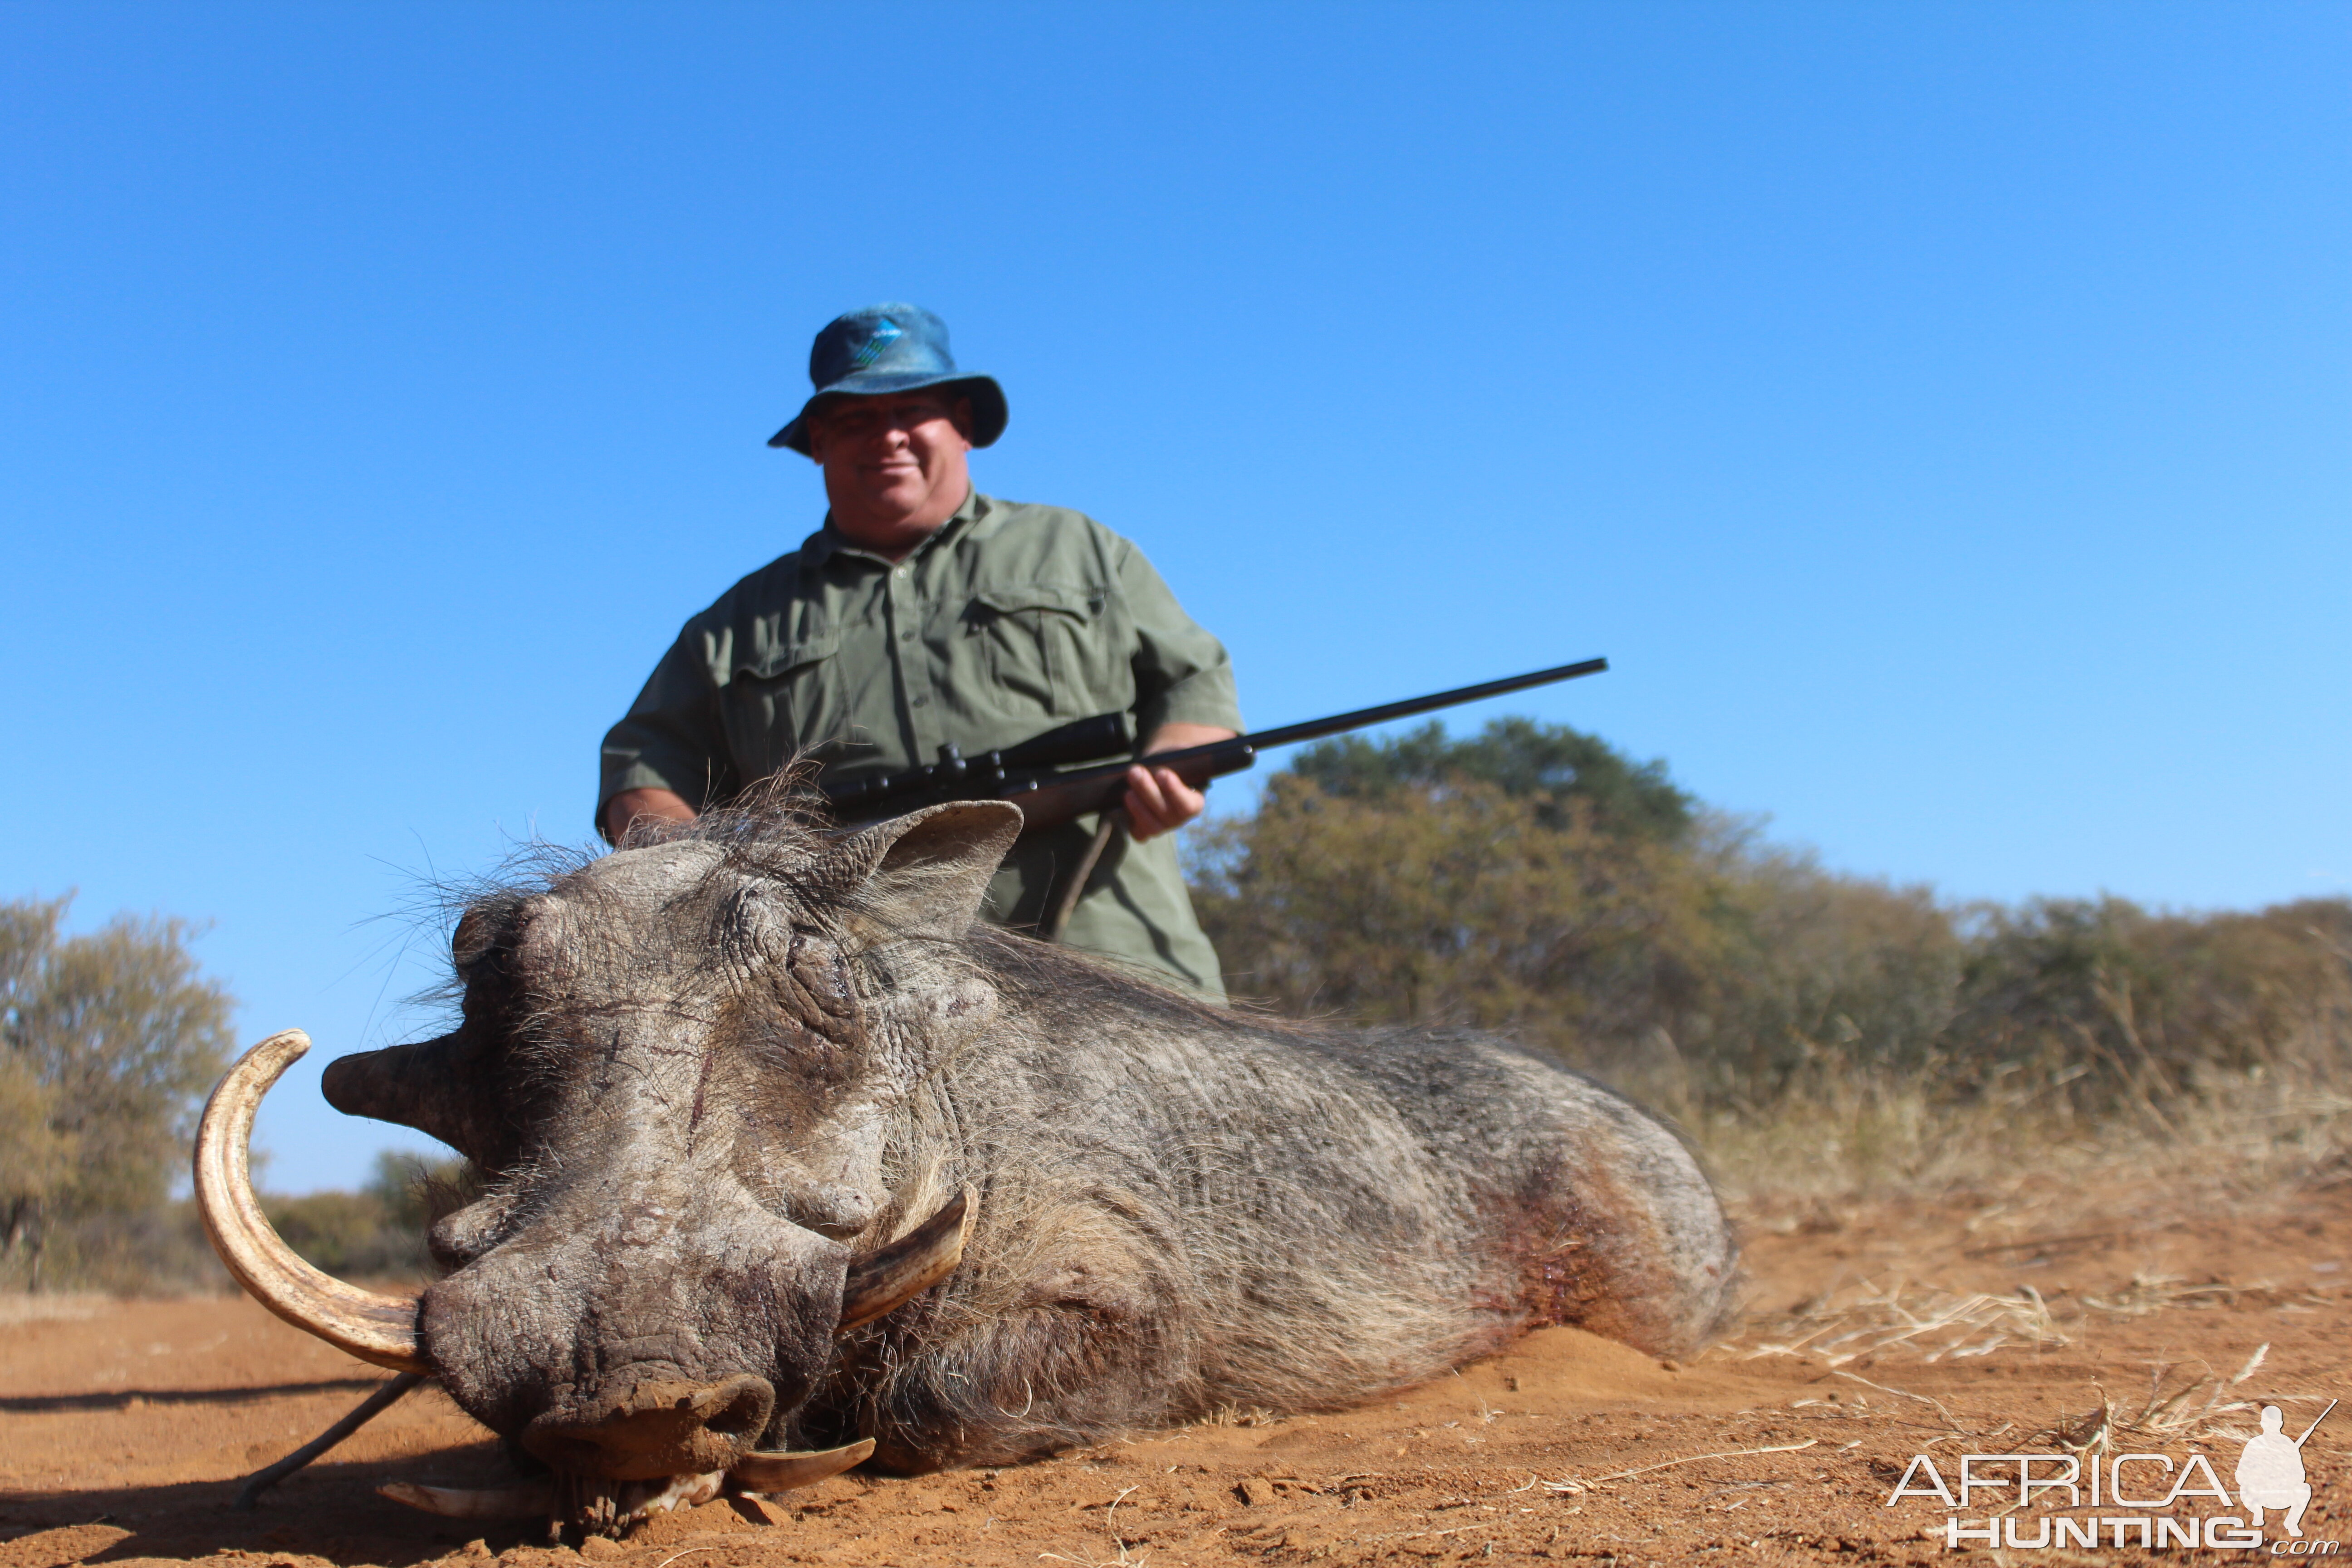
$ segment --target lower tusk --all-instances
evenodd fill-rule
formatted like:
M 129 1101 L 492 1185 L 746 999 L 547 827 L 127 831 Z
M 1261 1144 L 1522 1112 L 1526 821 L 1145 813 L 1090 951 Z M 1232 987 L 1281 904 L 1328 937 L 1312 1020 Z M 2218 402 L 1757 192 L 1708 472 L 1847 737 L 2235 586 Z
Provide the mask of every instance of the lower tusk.
M 740 1490 L 756 1493 L 775 1493 L 803 1488 L 837 1475 L 869 1458 L 877 1444 L 870 1438 L 827 1451 L 751 1453 L 736 1464 L 727 1477 Z
M 552 1513 L 556 1501 L 555 1488 L 545 1482 L 509 1488 L 476 1490 L 436 1487 L 406 1482 L 392 1482 L 377 1489 L 379 1496 L 437 1516 L 457 1519 L 499 1520 L 522 1518 L 546 1519 Z
M 842 1311 L 836 1332 L 845 1333 L 887 1313 L 950 1275 L 959 1266 L 978 1204 L 977 1191 L 968 1184 L 955 1199 L 913 1231 L 850 1266 L 845 1285 Z

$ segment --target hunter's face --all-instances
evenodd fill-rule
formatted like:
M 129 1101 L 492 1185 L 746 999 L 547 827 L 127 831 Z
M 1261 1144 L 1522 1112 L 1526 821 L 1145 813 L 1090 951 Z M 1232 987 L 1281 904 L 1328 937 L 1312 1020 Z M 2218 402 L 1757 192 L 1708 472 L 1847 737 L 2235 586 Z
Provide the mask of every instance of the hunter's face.
M 814 413 L 809 426 L 810 455 L 822 466 L 836 529 L 854 540 L 884 550 L 900 546 L 910 530 L 919 536 L 936 528 L 961 505 L 968 489 L 971 416 L 968 400 L 939 390 L 922 389 L 900 394 L 839 397 Z

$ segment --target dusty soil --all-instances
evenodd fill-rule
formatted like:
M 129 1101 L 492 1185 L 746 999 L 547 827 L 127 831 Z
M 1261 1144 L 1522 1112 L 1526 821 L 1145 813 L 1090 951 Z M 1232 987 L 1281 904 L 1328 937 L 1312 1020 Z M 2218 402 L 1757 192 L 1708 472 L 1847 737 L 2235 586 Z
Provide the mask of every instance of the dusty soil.
M 2063 1440 L 2118 1453 L 2207 1454 L 2226 1486 L 2259 1401 L 2280 1405 L 2291 1436 L 2352 1384 L 2352 1190 L 2246 1204 L 2121 1189 L 1744 1215 L 1752 1308 L 1728 1341 L 1678 1368 L 1570 1330 L 1544 1331 L 1505 1355 L 1357 1411 L 1278 1421 L 1250 1414 L 1012 1468 L 907 1479 L 850 1475 L 774 1501 L 723 1500 L 652 1521 L 623 1542 L 590 1542 L 584 1556 L 633 1568 L 746 1568 L 787 1563 L 1145 1565 L 1537 1560 L 1613 1563 L 1924 1562 L 1945 1555 L 1945 1508 L 1931 1496 L 1885 1503 L 1915 1454 L 1927 1452 L 1954 1484 L 1961 1453 L 2058 1452 Z M 315 1435 L 383 1376 L 278 1323 L 242 1299 L 153 1302 L 0 1298 L 0 1568 L 207 1559 L 242 1568 L 442 1563 L 462 1568 L 574 1568 L 583 1554 L 520 1526 L 479 1530 L 413 1512 L 373 1494 L 394 1478 L 479 1486 L 507 1475 L 496 1445 L 433 1388 L 417 1393 L 246 1515 L 226 1510 L 240 1477 Z M 2303 1449 L 2315 1494 L 2303 1526 L 2309 1542 L 2352 1540 L 2352 1407 L 2324 1422 Z M 2003 1562 L 2173 1562 L 2245 1553 L 2141 1550 L 2129 1534 L 2123 1549 L 2000 1552 Z M 2013 1488 L 1961 1511 L 1973 1527 L 2013 1500 Z M 2243 1511 L 2190 1497 L 2173 1514 Z M 2048 1497 L 2017 1516 L 2031 1540 Z M 2161 1492 L 2145 1464 L 2126 1483 Z

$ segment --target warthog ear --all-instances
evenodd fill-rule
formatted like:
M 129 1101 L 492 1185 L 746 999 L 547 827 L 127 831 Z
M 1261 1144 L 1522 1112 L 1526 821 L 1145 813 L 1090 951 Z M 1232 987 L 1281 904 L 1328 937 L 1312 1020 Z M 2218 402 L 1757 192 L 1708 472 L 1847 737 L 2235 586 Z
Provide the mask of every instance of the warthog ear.
M 951 940 L 962 936 L 978 916 L 988 884 L 1019 835 L 1024 819 L 1018 806 L 1001 801 L 971 801 L 938 805 L 872 826 L 843 839 L 830 858 L 845 879 L 866 882 L 873 904 L 875 931 L 860 932 L 870 943 L 907 939 Z

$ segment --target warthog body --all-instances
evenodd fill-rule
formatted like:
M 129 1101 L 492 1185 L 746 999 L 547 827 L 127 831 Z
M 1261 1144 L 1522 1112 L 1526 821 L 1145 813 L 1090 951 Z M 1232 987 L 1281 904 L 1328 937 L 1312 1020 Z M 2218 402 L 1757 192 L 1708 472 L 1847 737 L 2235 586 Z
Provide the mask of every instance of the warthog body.
M 941 807 L 851 835 L 819 833 L 780 813 L 734 815 L 472 904 L 457 928 L 464 1024 L 445 1038 L 335 1062 L 326 1089 L 339 1108 L 415 1125 L 467 1153 L 495 1182 L 488 1195 L 435 1228 L 434 1251 L 452 1270 L 423 1297 L 417 1349 L 464 1408 L 584 1485 L 719 1473 L 762 1442 L 802 1447 L 876 1438 L 879 1461 L 904 1470 L 1013 1460 L 1116 1432 L 1181 1423 L 1230 1405 L 1294 1411 L 1337 1407 L 1429 1377 L 1541 1324 L 1572 1323 L 1661 1354 L 1691 1347 L 1714 1329 L 1730 1289 L 1734 1254 L 1714 1194 L 1683 1147 L 1663 1125 L 1602 1087 L 1491 1037 L 1451 1029 L 1355 1031 L 1278 1022 L 1192 1001 L 1079 956 L 973 923 L 981 895 L 1019 819 L 990 803 Z M 877 1321 L 836 1333 L 852 1263 L 921 1223 L 969 1185 L 979 1197 L 960 1268 Z

